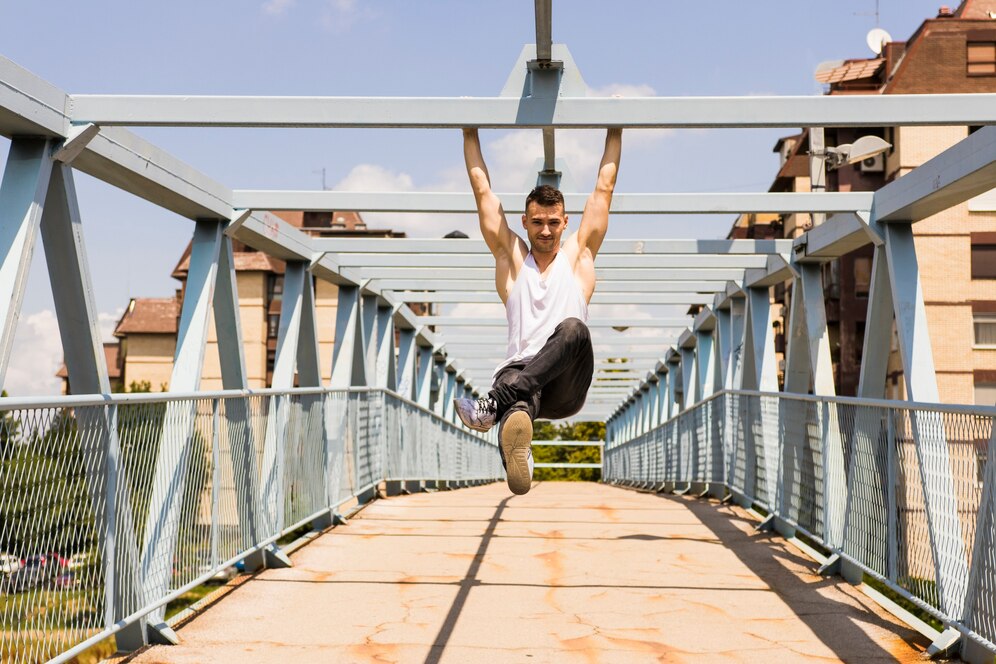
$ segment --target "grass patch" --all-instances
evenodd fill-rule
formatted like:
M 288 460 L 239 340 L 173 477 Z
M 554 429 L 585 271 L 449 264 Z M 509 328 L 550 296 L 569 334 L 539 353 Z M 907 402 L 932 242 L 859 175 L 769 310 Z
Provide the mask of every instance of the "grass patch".
M 896 592 L 885 583 L 874 578 L 864 573 L 863 578 L 863 582 L 882 594 L 895 603 L 928 625 L 940 632 L 944 631 L 945 627 L 944 623 L 938 619 L 933 615 L 910 601 Z M 926 580 L 919 580 L 925 583 L 933 583 Z
M 226 582 L 219 582 L 211 581 L 195 587 L 183 594 L 167 604 L 165 613 L 166 619 L 168 619 L 199 601 L 216 590 Z

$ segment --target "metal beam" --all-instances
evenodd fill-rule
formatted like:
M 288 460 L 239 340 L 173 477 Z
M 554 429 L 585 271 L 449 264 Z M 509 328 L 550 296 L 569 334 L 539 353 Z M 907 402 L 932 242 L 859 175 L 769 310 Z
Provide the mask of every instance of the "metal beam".
M 984 127 L 912 171 L 876 191 L 874 199 L 875 219 L 879 222 L 913 222 L 921 220 L 986 192 L 996 187 L 996 127 Z
M 0 302 L 3 316 L 3 329 L 0 338 L 0 386 L 3 383 L 11 352 L 30 265 L 52 173 L 52 164 L 48 156 L 50 145 L 48 141 L 28 138 L 18 138 L 11 143 L 6 166 L 0 186 L 0 245 Z
M 321 278 L 334 282 L 347 275 L 351 284 L 356 285 L 367 279 L 403 279 L 412 281 L 426 279 L 440 279 L 463 280 L 467 279 L 486 280 L 494 280 L 494 266 L 486 267 L 448 267 L 444 266 L 428 267 L 369 267 L 355 266 L 345 269 L 327 255 L 316 261 L 313 272 L 323 265 L 327 269 L 325 274 L 315 274 Z M 711 281 L 716 280 L 741 280 L 743 276 L 743 268 L 638 268 L 608 268 L 601 265 L 599 260 L 597 275 L 599 284 L 611 281 L 632 281 L 643 282 L 676 280 L 680 281 L 693 280 Z
M 764 268 L 767 264 L 767 257 L 763 255 L 707 255 L 703 256 L 679 254 L 663 257 L 651 254 L 610 254 L 598 256 L 598 268 L 643 268 L 664 267 L 673 268 L 686 267 L 695 269 L 706 268 Z M 431 253 L 419 254 L 337 253 L 329 254 L 341 267 L 487 267 L 494 268 L 494 258 L 489 254 L 445 254 Z M 269 246 L 276 250 L 280 250 L 280 245 L 272 241 Z M 263 236 L 258 242 L 265 243 L 267 237 Z M 241 236 L 232 235 L 241 240 Z
M 799 96 L 591 98 L 542 98 L 296 97 L 164 95 L 72 95 L 71 120 L 74 124 L 93 123 L 101 126 L 278 127 L 458 128 L 469 127 L 496 128 L 603 128 L 608 125 L 630 128 L 798 127 L 803 126 L 868 127 L 994 124 L 996 94 Z
M 604 293 L 596 290 L 589 304 L 596 305 L 623 304 L 677 304 L 681 305 L 708 304 L 713 301 L 713 296 L 708 294 L 682 293 Z M 416 292 L 407 292 L 389 291 L 391 298 L 397 302 L 442 303 L 489 303 L 502 304 L 497 293 L 455 292 L 451 291 Z
M 793 240 L 711 239 L 691 239 L 670 238 L 641 240 L 609 239 L 604 241 L 599 250 L 599 256 L 640 254 L 645 255 L 662 254 L 731 255 L 783 254 L 792 250 Z M 345 238 L 313 238 L 310 243 L 314 252 L 331 252 L 339 256 L 344 256 L 352 253 L 401 254 L 426 253 L 431 254 L 480 254 L 493 260 L 491 252 L 483 240 L 471 239 Z
M 823 223 L 812 228 L 794 241 L 793 249 L 797 262 L 824 262 L 843 255 L 870 243 L 881 244 L 881 239 L 869 226 L 866 220 L 857 214 L 848 213 L 833 215 Z
M 631 281 L 623 282 L 598 280 L 598 293 L 623 293 L 646 292 L 669 293 L 714 293 L 725 290 L 726 281 L 683 281 L 643 282 Z M 385 280 L 376 280 L 370 281 L 370 286 L 379 290 L 421 292 L 429 291 L 472 292 L 495 292 L 495 280 L 463 280 L 429 279 L 416 281 L 395 279 Z
M 536 52 L 536 59 L 542 61 L 549 61 L 552 56 L 552 0 L 535 0 Z
M 864 211 L 871 208 L 873 192 L 832 192 L 816 194 L 805 192 L 750 192 L 744 193 L 719 192 L 715 193 L 615 193 L 612 202 L 613 215 L 788 213 L 804 213 L 814 210 L 825 213 Z M 351 192 L 311 190 L 234 190 L 232 194 L 232 205 L 238 209 L 267 210 L 344 211 L 404 213 L 476 214 L 476 206 L 472 194 L 459 192 Z M 526 192 L 497 193 L 507 214 L 523 214 Z M 581 214 L 589 194 L 565 193 L 565 211 L 569 214 Z
M 598 318 L 593 316 L 586 324 L 590 328 L 636 327 L 643 328 L 677 328 L 684 329 L 690 323 L 688 318 Z M 418 322 L 427 325 L 453 327 L 496 327 L 503 328 L 507 327 L 507 320 L 503 317 L 473 317 L 436 315 L 437 316 L 421 316 L 417 317 Z

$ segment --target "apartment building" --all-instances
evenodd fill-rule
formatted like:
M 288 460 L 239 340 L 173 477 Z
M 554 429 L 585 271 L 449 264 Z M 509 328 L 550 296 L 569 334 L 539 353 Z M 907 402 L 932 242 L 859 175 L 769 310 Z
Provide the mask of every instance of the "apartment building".
M 985 195 L 919 222 L 913 228 L 941 402 L 996 404 L 996 196 Z M 996 93 L 996 0 L 965 0 L 955 11 L 943 6 L 935 17 L 926 19 L 908 40 L 886 43 L 878 56 L 824 63 L 815 74 L 818 81 L 826 85 L 826 94 Z M 825 141 L 828 146 L 850 143 L 864 135 L 877 135 L 893 145 L 886 153 L 853 165 L 844 165 L 827 173 L 828 191 L 873 191 L 900 177 L 966 137 L 979 127 L 825 128 Z M 843 396 L 857 393 L 871 273 L 872 249 L 869 245 L 823 266 L 828 326 L 837 390 Z M 774 149 L 780 156 L 780 166 L 769 191 L 810 191 L 809 164 L 809 131 L 780 139 Z M 795 237 L 811 227 L 813 217 L 797 214 L 772 217 L 744 214 L 734 225 L 729 237 Z M 783 353 L 791 286 L 773 289 L 778 350 Z M 901 363 L 895 343 L 886 385 L 887 398 L 905 398 Z
M 191 248 L 189 243 L 171 274 L 181 283 L 175 295 L 169 298 L 132 298 L 114 329 L 118 344 L 108 344 L 109 368 L 112 353 L 116 387 L 124 391 L 139 389 L 157 391 L 168 390 L 174 358 L 179 318 L 186 284 Z M 233 250 L 248 387 L 261 388 L 271 385 L 282 299 L 284 263 L 235 241 Z M 404 233 L 381 229 L 369 229 L 359 214 L 354 212 L 295 212 L 275 211 L 275 216 L 311 235 L 321 237 L 404 237 Z M 338 293 L 336 285 L 315 279 L 315 296 L 322 376 L 325 381 L 330 380 Z M 206 390 L 222 389 L 220 363 L 213 317 L 209 317 L 209 327 L 201 387 Z M 58 375 L 64 379 L 63 389 L 67 394 L 70 388 L 64 366 Z

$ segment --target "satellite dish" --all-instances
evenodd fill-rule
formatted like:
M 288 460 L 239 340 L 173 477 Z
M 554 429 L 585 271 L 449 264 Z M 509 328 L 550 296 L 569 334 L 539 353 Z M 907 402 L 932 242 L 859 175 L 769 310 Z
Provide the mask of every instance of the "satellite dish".
M 893 40 L 890 34 L 881 28 L 874 28 L 866 35 L 866 42 L 868 46 L 875 55 L 881 55 L 885 45 Z

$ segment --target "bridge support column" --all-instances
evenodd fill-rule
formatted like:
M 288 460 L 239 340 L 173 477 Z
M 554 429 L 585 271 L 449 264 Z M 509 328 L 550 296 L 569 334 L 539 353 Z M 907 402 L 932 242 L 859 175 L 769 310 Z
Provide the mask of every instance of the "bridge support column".
M 398 387 L 397 371 L 395 361 L 395 336 L 394 315 L 397 309 L 404 305 L 397 305 L 397 308 L 386 306 L 378 306 L 376 312 L 377 319 L 376 324 L 376 376 L 375 385 L 393 391 L 397 391 Z
M 399 329 L 399 335 L 397 369 L 397 392 L 405 398 L 417 402 L 417 377 L 419 348 L 417 344 L 417 329 Z
M 195 452 L 194 426 L 196 417 L 196 404 L 182 401 L 167 403 L 158 449 L 145 532 L 142 561 L 142 583 L 146 599 L 162 597 L 171 586 L 173 562 L 180 524 L 181 499 L 184 493 L 190 459 Z M 193 237 L 186 291 L 180 320 L 174 364 L 169 389 L 174 392 L 193 392 L 199 388 L 206 342 L 208 317 L 212 304 L 224 221 L 216 220 L 197 221 Z M 164 622 L 164 606 L 148 614 L 149 639 L 155 641 L 177 642 L 175 634 Z
M 433 350 L 431 346 L 423 346 L 419 345 L 417 351 L 417 364 L 415 394 L 415 399 L 416 403 L 424 408 L 431 409 L 431 394 L 434 365 Z
M 365 351 L 367 338 L 361 319 L 361 295 L 359 286 L 340 285 L 338 291 L 337 314 L 333 355 L 332 375 L 330 385 L 334 389 L 344 389 L 350 387 L 367 385 L 368 377 Z

